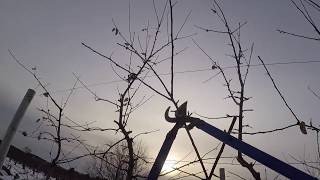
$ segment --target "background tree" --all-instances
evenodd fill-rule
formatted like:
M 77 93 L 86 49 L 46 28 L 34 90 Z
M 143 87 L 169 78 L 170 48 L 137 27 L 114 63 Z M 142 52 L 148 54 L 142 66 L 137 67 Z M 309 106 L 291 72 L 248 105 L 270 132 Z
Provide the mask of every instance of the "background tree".
M 94 156 L 91 164 L 88 164 L 88 172 L 93 176 L 97 176 L 104 179 L 125 179 L 127 173 L 126 172 L 128 168 L 127 163 L 129 160 L 127 155 L 129 150 L 124 142 L 116 145 L 111 151 L 105 150 L 99 150 L 96 154 L 102 153 L 100 156 Z M 147 163 L 145 159 L 147 159 L 144 149 L 140 143 L 135 149 L 135 158 L 135 165 L 132 173 L 136 175 L 133 179 L 146 177 L 148 166 L 147 168 Z M 114 143 L 109 143 L 112 144 Z

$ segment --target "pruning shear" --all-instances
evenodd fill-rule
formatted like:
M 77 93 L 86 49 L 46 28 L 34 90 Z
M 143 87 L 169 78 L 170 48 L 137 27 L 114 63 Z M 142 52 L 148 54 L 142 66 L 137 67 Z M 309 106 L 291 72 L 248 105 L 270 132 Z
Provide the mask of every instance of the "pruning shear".
M 163 144 L 152 168 L 148 177 L 149 180 L 157 179 L 159 174 L 160 174 L 161 170 L 170 150 L 175 139 L 177 134 L 178 130 L 185 125 L 186 121 L 187 122 L 191 123 L 185 128 L 192 128 L 194 123 L 193 122 L 199 118 L 193 118 L 189 116 L 191 115 L 187 115 L 187 101 L 185 102 L 179 106 L 175 112 L 175 117 L 173 118 L 169 116 L 170 106 L 166 109 L 165 114 L 165 120 L 171 123 L 175 123 L 174 127 L 167 133 L 165 140 Z
M 166 110 L 165 113 L 165 117 L 166 121 L 170 122 L 171 123 L 176 123 L 180 125 L 181 128 L 186 123 L 191 123 L 187 125 L 186 126 L 187 129 L 192 129 L 195 125 L 200 119 L 198 118 L 191 117 L 190 114 L 187 114 L 187 101 L 185 102 L 179 106 L 175 112 L 175 117 L 173 118 L 169 116 L 170 109 L 170 105 Z
M 315 178 L 298 169 L 252 146 L 211 125 L 202 120 L 198 118 L 194 118 L 187 114 L 187 102 L 185 102 L 180 106 L 179 106 L 175 112 L 175 119 L 169 116 L 170 107 L 166 108 L 165 117 L 166 121 L 171 123 L 175 123 L 174 127 L 167 133 L 165 140 L 160 150 L 148 176 L 148 180 L 153 180 L 157 179 L 160 173 L 164 163 L 169 153 L 178 131 L 181 127 L 192 128 L 195 126 L 199 129 L 223 142 L 224 143 L 254 159 L 259 162 L 268 167 L 285 176 L 290 179 L 297 180 L 303 179 L 304 180 L 315 180 Z M 187 126 L 186 123 L 190 123 Z

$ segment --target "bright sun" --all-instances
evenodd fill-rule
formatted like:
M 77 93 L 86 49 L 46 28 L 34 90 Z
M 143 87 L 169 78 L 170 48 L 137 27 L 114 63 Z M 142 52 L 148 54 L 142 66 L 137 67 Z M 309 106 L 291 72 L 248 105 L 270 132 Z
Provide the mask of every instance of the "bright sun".
M 166 160 L 162 168 L 162 173 L 164 173 L 169 172 L 174 170 L 176 163 L 176 161 L 172 160 Z

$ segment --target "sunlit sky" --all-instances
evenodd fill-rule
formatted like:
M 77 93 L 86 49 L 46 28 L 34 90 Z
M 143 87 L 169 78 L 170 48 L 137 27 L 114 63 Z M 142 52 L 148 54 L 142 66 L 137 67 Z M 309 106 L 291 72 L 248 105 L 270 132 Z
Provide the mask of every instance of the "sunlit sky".
M 125 83 L 120 81 L 111 68 L 109 63 L 80 44 L 84 42 L 104 54 L 113 56 L 119 62 L 123 64 L 129 63 L 123 50 L 116 43 L 122 40 L 111 32 L 114 20 L 124 34 L 128 35 L 129 0 L 89 1 L 72 1 L 0 0 L 0 136 L 2 137 L 20 101 L 28 88 L 35 88 L 37 94 L 27 112 L 19 130 L 32 131 L 35 127 L 35 121 L 40 115 L 37 109 L 46 103 L 44 97 L 39 95 L 44 92 L 37 86 L 36 81 L 11 58 L 8 49 L 12 50 L 15 54 L 28 68 L 35 67 L 40 78 L 45 82 L 49 83 L 48 88 L 54 97 L 61 101 L 65 99 L 75 80 L 73 73 L 79 75 L 81 80 L 87 84 L 91 90 L 101 97 L 114 101 L 118 99 L 118 89 L 123 89 Z M 257 56 L 261 56 L 267 63 L 320 60 L 319 53 L 319 42 L 301 39 L 278 33 L 277 29 L 303 34 L 313 35 L 313 30 L 297 12 L 288 0 L 279 1 L 275 0 L 263 1 L 250 0 L 244 1 L 226 0 L 220 3 L 234 28 L 239 22 L 248 22 L 241 31 L 242 40 L 247 49 L 254 42 L 253 64 L 259 64 Z M 175 72 L 184 72 L 175 75 L 175 96 L 181 102 L 188 101 L 188 110 L 206 116 L 215 117 L 237 113 L 236 108 L 229 99 L 224 99 L 227 95 L 223 79 L 219 76 L 208 81 L 217 71 L 209 70 L 212 62 L 196 47 L 190 38 L 179 41 L 176 45 L 176 51 L 187 49 L 175 58 Z M 308 63 L 306 64 L 274 65 L 268 67 L 280 89 L 300 119 L 308 123 L 311 118 L 315 126 L 320 123 L 318 119 L 320 102 L 307 88 L 308 86 L 320 93 L 319 72 L 320 63 Z M 245 123 L 252 127 L 245 130 L 250 132 L 272 129 L 288 125 L 296 121 L 284 105 L 261 65 L 250 69 L 246 92 L 247 96 L 253 97 L 245 106 L 255 110 L 245 115 Z M 207 33 L 195 27 L 194 25 L 222 30 L 223 26 L 210 11 L 211 2 L 207 0 L 180 0 L 174 9 L 174 26 L 177 31 L 190 11 L 191 15 L 182 30 L 183 35 L 197 34 L 192 36 L 209 55 L 224 67 L 232 65 L 233 61 L 227 55 L 232 52 L 223 34 Z M 147 103 L 136 111 L 129 122 L 128 127 L 135 134 L 147 131 L 159 131 L 139 137 L 136 142 L 141 142 L 146 149 L 150 158 L 154 158 L 172 125 L 164 120 L 165 109 L 171 104 L 148 88 L 142 87 L 139 96 L 153 97 Z M 305 158 L 311 161 L 315 160 L 316 147 L 314 134 L 302 135 L 297 127 L 285 131 L 264 135 L 244 136 L 245 141 L 283 160 L 294 162 L 288 154 Z M 91 94 L 79 84 L 77 89 L 71 98 L 65 112 L 67 116 L 80 123 L 95 121 L 95 127 L 116 127 L 114 121 L 117 115 L 113 106 L 104 102 L 96 102 Z M 130 31 L 138 33 L 149 23 L 155 25 L 155 16 L 151 0 L 131 0 Z M 168 159 L 180 160 L 193 150 L 185 131 L 180 130 Z M 48 159 L 49 145 L 17 134 L 14 140 L 14 145 L 21 147 L 29 146 L 35 154 Z M 219 142 L 194 128 L 192 132 L 201 154 L 217 146 Z M 120 137 L 108 132 L 85 133 L 81 136 L 93 144 L 102 144 Z M 227 119 L 205 120 L 222 129 L 226 129 L 231 121 Z M 220 165 L 230 171 L 234 170 L 246 177 L 250 177 L 249 173 L 238 166 Z M 165 62 L 157 68 L 159 73 L 169 73 L 169 62 Z M 153 76 L 145 80 L 157 88 L 162 88 Z M 159 11 L 163 8 L 165 1 L 157 0 L 156 4 Z M 224 156 L 236 155 L 234 150 L 227 148 Z M 187 160 L 192 160 L 196 157 L 194 153 L 188 156 Z M 170 55 L 165 51 L 160 58 L 165 58 Z M 208 69 L 208 70 L 191 72 L 184 71 Z M 232 76 L 233 69 L 225 71 Z M 169 83 L 168 76 L 161 76 Z M 200 170 L 195 167 L 194 171 Z

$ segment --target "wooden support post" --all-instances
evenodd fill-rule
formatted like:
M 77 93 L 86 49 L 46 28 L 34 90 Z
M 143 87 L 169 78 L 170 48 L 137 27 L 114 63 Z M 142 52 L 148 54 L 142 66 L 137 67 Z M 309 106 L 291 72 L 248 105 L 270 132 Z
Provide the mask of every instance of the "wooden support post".
M 225 169 L 224 168 L 220 168 L 219 170 L 220 174 L 220 180 L 225 180 Z

